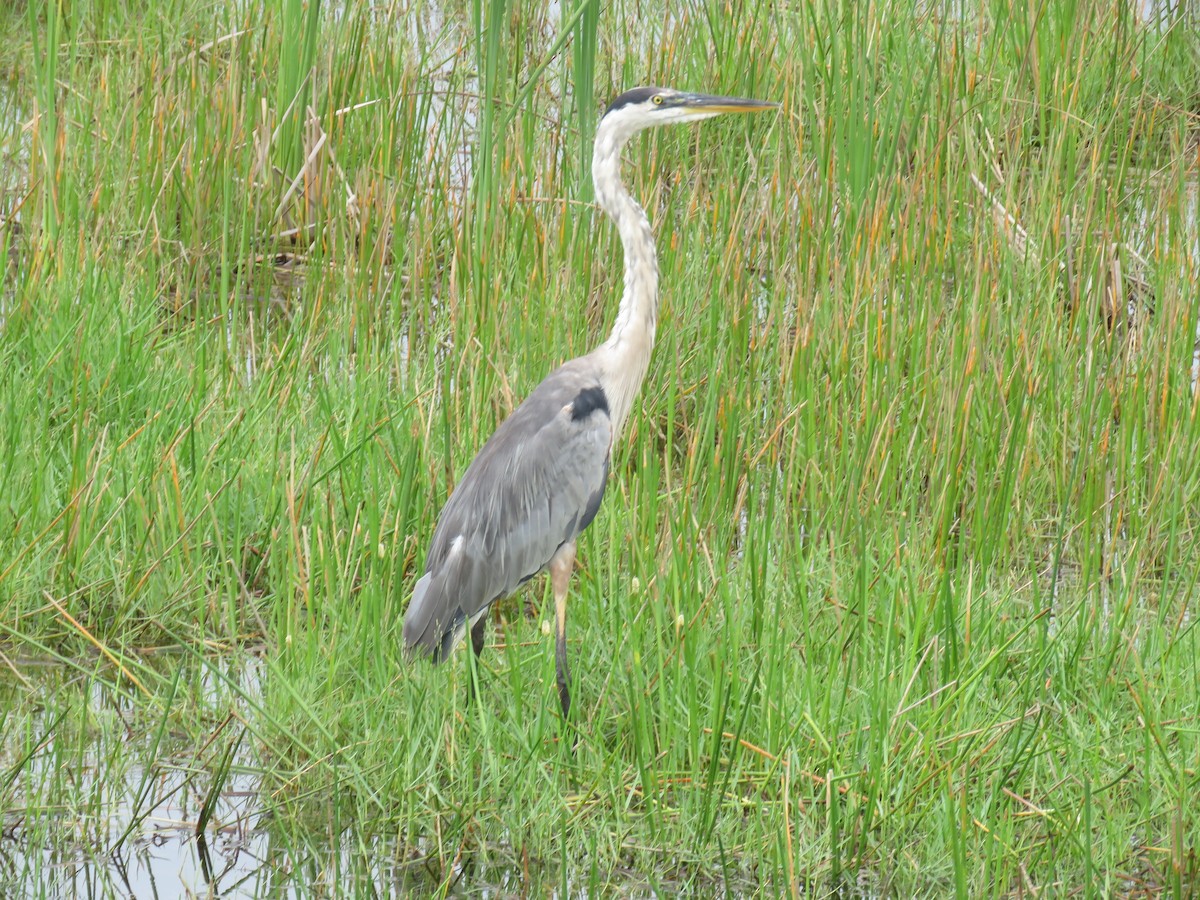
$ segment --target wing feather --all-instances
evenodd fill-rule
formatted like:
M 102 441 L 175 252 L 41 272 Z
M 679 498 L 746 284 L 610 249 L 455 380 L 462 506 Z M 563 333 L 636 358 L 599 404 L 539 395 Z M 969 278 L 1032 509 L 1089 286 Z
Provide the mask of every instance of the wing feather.
M 612 434 L 606 401 L 596 373 L 581 359 L 557 369 L 505 420 L 474 459 L 441 512 L 427 558 L 425 575 L 416 583 L 403 628 L 405 646 L 442 658 L 457 642 L 469 627 L 496 599 L 508 595 L 543 568 L 561 544 L 575 538 L 594 518 L 604 492 Z

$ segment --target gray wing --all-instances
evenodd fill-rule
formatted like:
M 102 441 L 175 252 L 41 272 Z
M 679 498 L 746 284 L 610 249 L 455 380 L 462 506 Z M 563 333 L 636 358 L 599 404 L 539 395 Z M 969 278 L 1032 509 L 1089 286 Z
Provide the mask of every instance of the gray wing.
M 441 513 L 428 554 L 425 575 L 417 582 L 404 620 L 403 636 L 406 647 L 441 659 L 493 602 L 508 595 L 539 572 L 563 543 L 573 539 L 594 519 L 604 492 L 612 434 L 607 400 L 594 369 L 581 360 L 574 360 L 550 374 L 501 425 L 472 462 Z

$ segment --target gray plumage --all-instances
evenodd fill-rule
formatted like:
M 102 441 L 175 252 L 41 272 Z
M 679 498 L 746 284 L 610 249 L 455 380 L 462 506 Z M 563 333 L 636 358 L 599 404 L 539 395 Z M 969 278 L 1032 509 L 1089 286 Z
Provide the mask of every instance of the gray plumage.
M 543 569 L 550 571 L 556 611 L 556 672 L 564 717 L 570 708 L 566 651 L 566 598 L 577 538 L 595 516 L 603 496 L 612 444 L 619 437 L 647 372 L 656 330 L 658 299 L 658 268 L 655 244 L 646 215 L 620 180 L 620 152 L 631 136 L 653 125 L 694 121 L 727 112 L 742 112 L 774 108 L 776 104 L 738 98 L 686 93 L 647 86 L 626 92 L 612 103 L 597 127 L 593 159 L 596 200 L 618 229 L 624 252 L 624 291 L 610 337 L 590 353 L 558 368 L 504 421 L 475 458 L 442 510 L 427 556 L 425 571 L 415 586 L 403 626 L 403 639 L 408 651 L 442 660 L 470 630 L 476 653 L 482 649 L 485 615 L 492 602 L 510 594 Z
M 587 388 L 603 390 L 586 356 L 567 363 L 548 376 L 502 424 L 477 455 L 443 509 L 427 557 L 426 572 L 415 587 L 402 634 L 406 645 L 442 659 L 465 634 L 466 628 L 496 600 L 508 595 L 541 571 L 560 546 L 576 538 L 598 512 L 607 476 L 612 430 L 608 407 L 593 409 L 584 418 L 575 418 L 575 402 Z

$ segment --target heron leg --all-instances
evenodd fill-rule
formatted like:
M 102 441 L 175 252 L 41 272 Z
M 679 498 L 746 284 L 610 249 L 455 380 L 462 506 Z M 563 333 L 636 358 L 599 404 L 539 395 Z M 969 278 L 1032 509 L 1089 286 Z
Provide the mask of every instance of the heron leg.
M 486 637 L 486 615 L 481 615 L 471 627 L 470 632 L 472 650 L 477 661 L 484 648 Z M 468 703 L 473 703 L 477 697 L 478 666 L 473 660 L 468 667 L 469 675 L 467 697 Z
M 471 634 L 472 648 L 477 659 L 484 649 L 486 636 L 485 633 L 487 614 L 480 616 L 471 628 Z
M 576 549 L 575 541 L 568 541 L 559 547 L 548 566 L 554 596 L 556 619 L 556 673 L 560 699 L 564 721 L 567 717 L 570 709 L 569 672 L 567 660 L 566 621 L 566 605 L 570 577 L 573 571 Z

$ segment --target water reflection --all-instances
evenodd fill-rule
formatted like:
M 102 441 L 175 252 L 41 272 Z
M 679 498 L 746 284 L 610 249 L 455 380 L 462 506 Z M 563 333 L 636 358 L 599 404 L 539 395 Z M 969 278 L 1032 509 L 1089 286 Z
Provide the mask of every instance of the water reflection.
M 244 723 L 260 701 L 265 664 L 256 655 L 242 654 L 202 663 L 168 652 L 152 663 L 162 679 L 179 679 L 167 712 L 87 672 L 90 662 L 75 670 L 54 661 L 0 659 L 0 897 L 233 898 L 359 894 L 394 896 L 445 890 L 450 896 L 507 896 L 529 890 L 531 874 L 511 847 L 498 842 L 461 855 L 449 873 L 440 872 L 435 848 L 346 827 L 330 832 L 328 822 L 315 822 L 310 833 L 300 835 L 275 821 L 272 786 L 267 783 L 255 740 Z M 175 715 L 204 723 L 199 729 L 171 727 Z
M 213 713 L 231 708 L 239 692 L 250 698 L 257 694 L 261 663 L 251 656 L 214 668 L 175 672 L 181 695 L 194 689 L 187 702 L 198 707 L 197 715 L 214 719 L 207 746 L 196 747 L 168 726 L 169 718 L 102 680 L 37 660 L 16 661 L 0 678 L 0 691 L 8 711 L 0 755 L 5 811 L 0 816 L 0 895 L 176 896 L 216 894 L 224 886 L 257 879 L 269 849 L 268 836 L 260 827 L 261 784 L 238 718 L 229 713 L 219 718 Z M 206 823 L 208 860 L 203 859 L 193 838 L 202 817 Z M 178 658 L 159 661 L 169 669 L 184 663 Z

